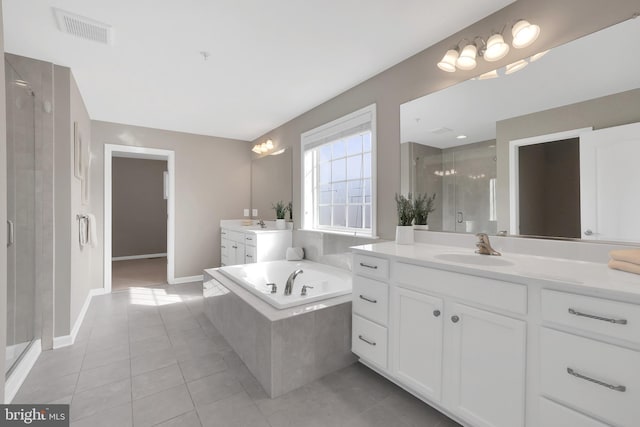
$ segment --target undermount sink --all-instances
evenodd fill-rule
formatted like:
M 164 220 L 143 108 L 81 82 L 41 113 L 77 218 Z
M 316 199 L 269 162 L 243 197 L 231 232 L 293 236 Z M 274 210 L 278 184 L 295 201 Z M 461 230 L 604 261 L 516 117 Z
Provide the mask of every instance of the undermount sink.
M 513 263 L 498 256 L 482 255 L 478 254 L 456 253 L 443 254 L 435 255 L 435 258 L 444 261 L 485 266 L 513 266 Z

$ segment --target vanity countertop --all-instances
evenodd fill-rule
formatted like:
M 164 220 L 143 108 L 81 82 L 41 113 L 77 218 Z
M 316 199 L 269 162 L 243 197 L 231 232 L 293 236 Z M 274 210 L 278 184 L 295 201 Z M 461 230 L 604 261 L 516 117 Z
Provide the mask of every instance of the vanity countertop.
M 292 223 L 286 222 L 287 229 L 276 229 L 276 221 L 264 221 L 267 228 L 261 228 L 256 222 L 251 225 L 243 225 L 243 220 L 220 220 L 220 227 L 223 228 L 234 231 L 242 232 L 259 233 L 292 232 Z
M 524 284 L 543 283 L 560 287 L 569 291 L 588 291 L 595 295 L 632 301 L 640 303 L 640 275 L 609 269 L 606 264 L 530 255 L 503 253 L 501 257 L 475 254 L 474 249 L 440 245 L 420 243 L 409 245 L 399 245 L 394 242 L 384 242 L 351 247 L 354 252 L 366 255 L 381 255 L 394 257 L 412 264 L 417 264 L 427 267 Z

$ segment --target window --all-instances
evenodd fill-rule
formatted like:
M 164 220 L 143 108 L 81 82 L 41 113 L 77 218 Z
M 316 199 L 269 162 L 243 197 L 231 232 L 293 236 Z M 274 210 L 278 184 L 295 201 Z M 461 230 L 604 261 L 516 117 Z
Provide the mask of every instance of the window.
M 375 236 L 375 196 L 376 192 L 375 169 L 376 134 L 375 129 L 376 108 L 374 104 L 346 116 L 302 134 L 302 150 L 303 174 L 302 193 L 304 220 L 303 229 L 339 232 L 365 236 Z

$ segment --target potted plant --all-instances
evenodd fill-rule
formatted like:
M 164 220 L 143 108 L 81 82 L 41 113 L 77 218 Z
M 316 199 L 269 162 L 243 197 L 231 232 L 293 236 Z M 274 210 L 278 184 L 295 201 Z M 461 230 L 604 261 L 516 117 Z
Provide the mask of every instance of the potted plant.
M 396 228 L 396 244 L 413 244 L 414 240 L 413 229 L 412 223 L 414 218 L 414 208 L 411 193 L 407 196 L 395 194 L 395 199 L 397 206 L 398 220 L 398 224 Z
M 429 214 L 435 210 L 434 204 L 436 196 L 435 192 L 431 197 L 426 194 L 416 194 L 414 201 L 415 229 L 421 229 L 428 230 L 428 218 Z
M 276 229 L 286 229 L 285 217 L 288 207 L 283 201 L 279 201 L 271 205 L 276 212 Z

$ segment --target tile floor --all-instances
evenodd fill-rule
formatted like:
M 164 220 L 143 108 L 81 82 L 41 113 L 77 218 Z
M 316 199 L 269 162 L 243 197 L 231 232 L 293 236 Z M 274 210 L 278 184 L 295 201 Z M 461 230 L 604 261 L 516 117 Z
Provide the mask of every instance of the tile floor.
M 13 403 L 71 403 L 71 426 L 112 427 L 140 426 L 293 427 L 373 426 L 388 427 L 450 427 L 459 425 L 358 363 L 275 399 L 269 399 L 255 379 L 202 312 L 201 283 L 183 285 L 137 288 L 94 298 L 74 345 L 42 354 L 15 398 Z
M 114 261 L 112 264 L 112 291 L 123 290 L 132 287 L 146 287 L 167 284 L 167 257 L 160 257 L 158 258 L 130 260 Z

